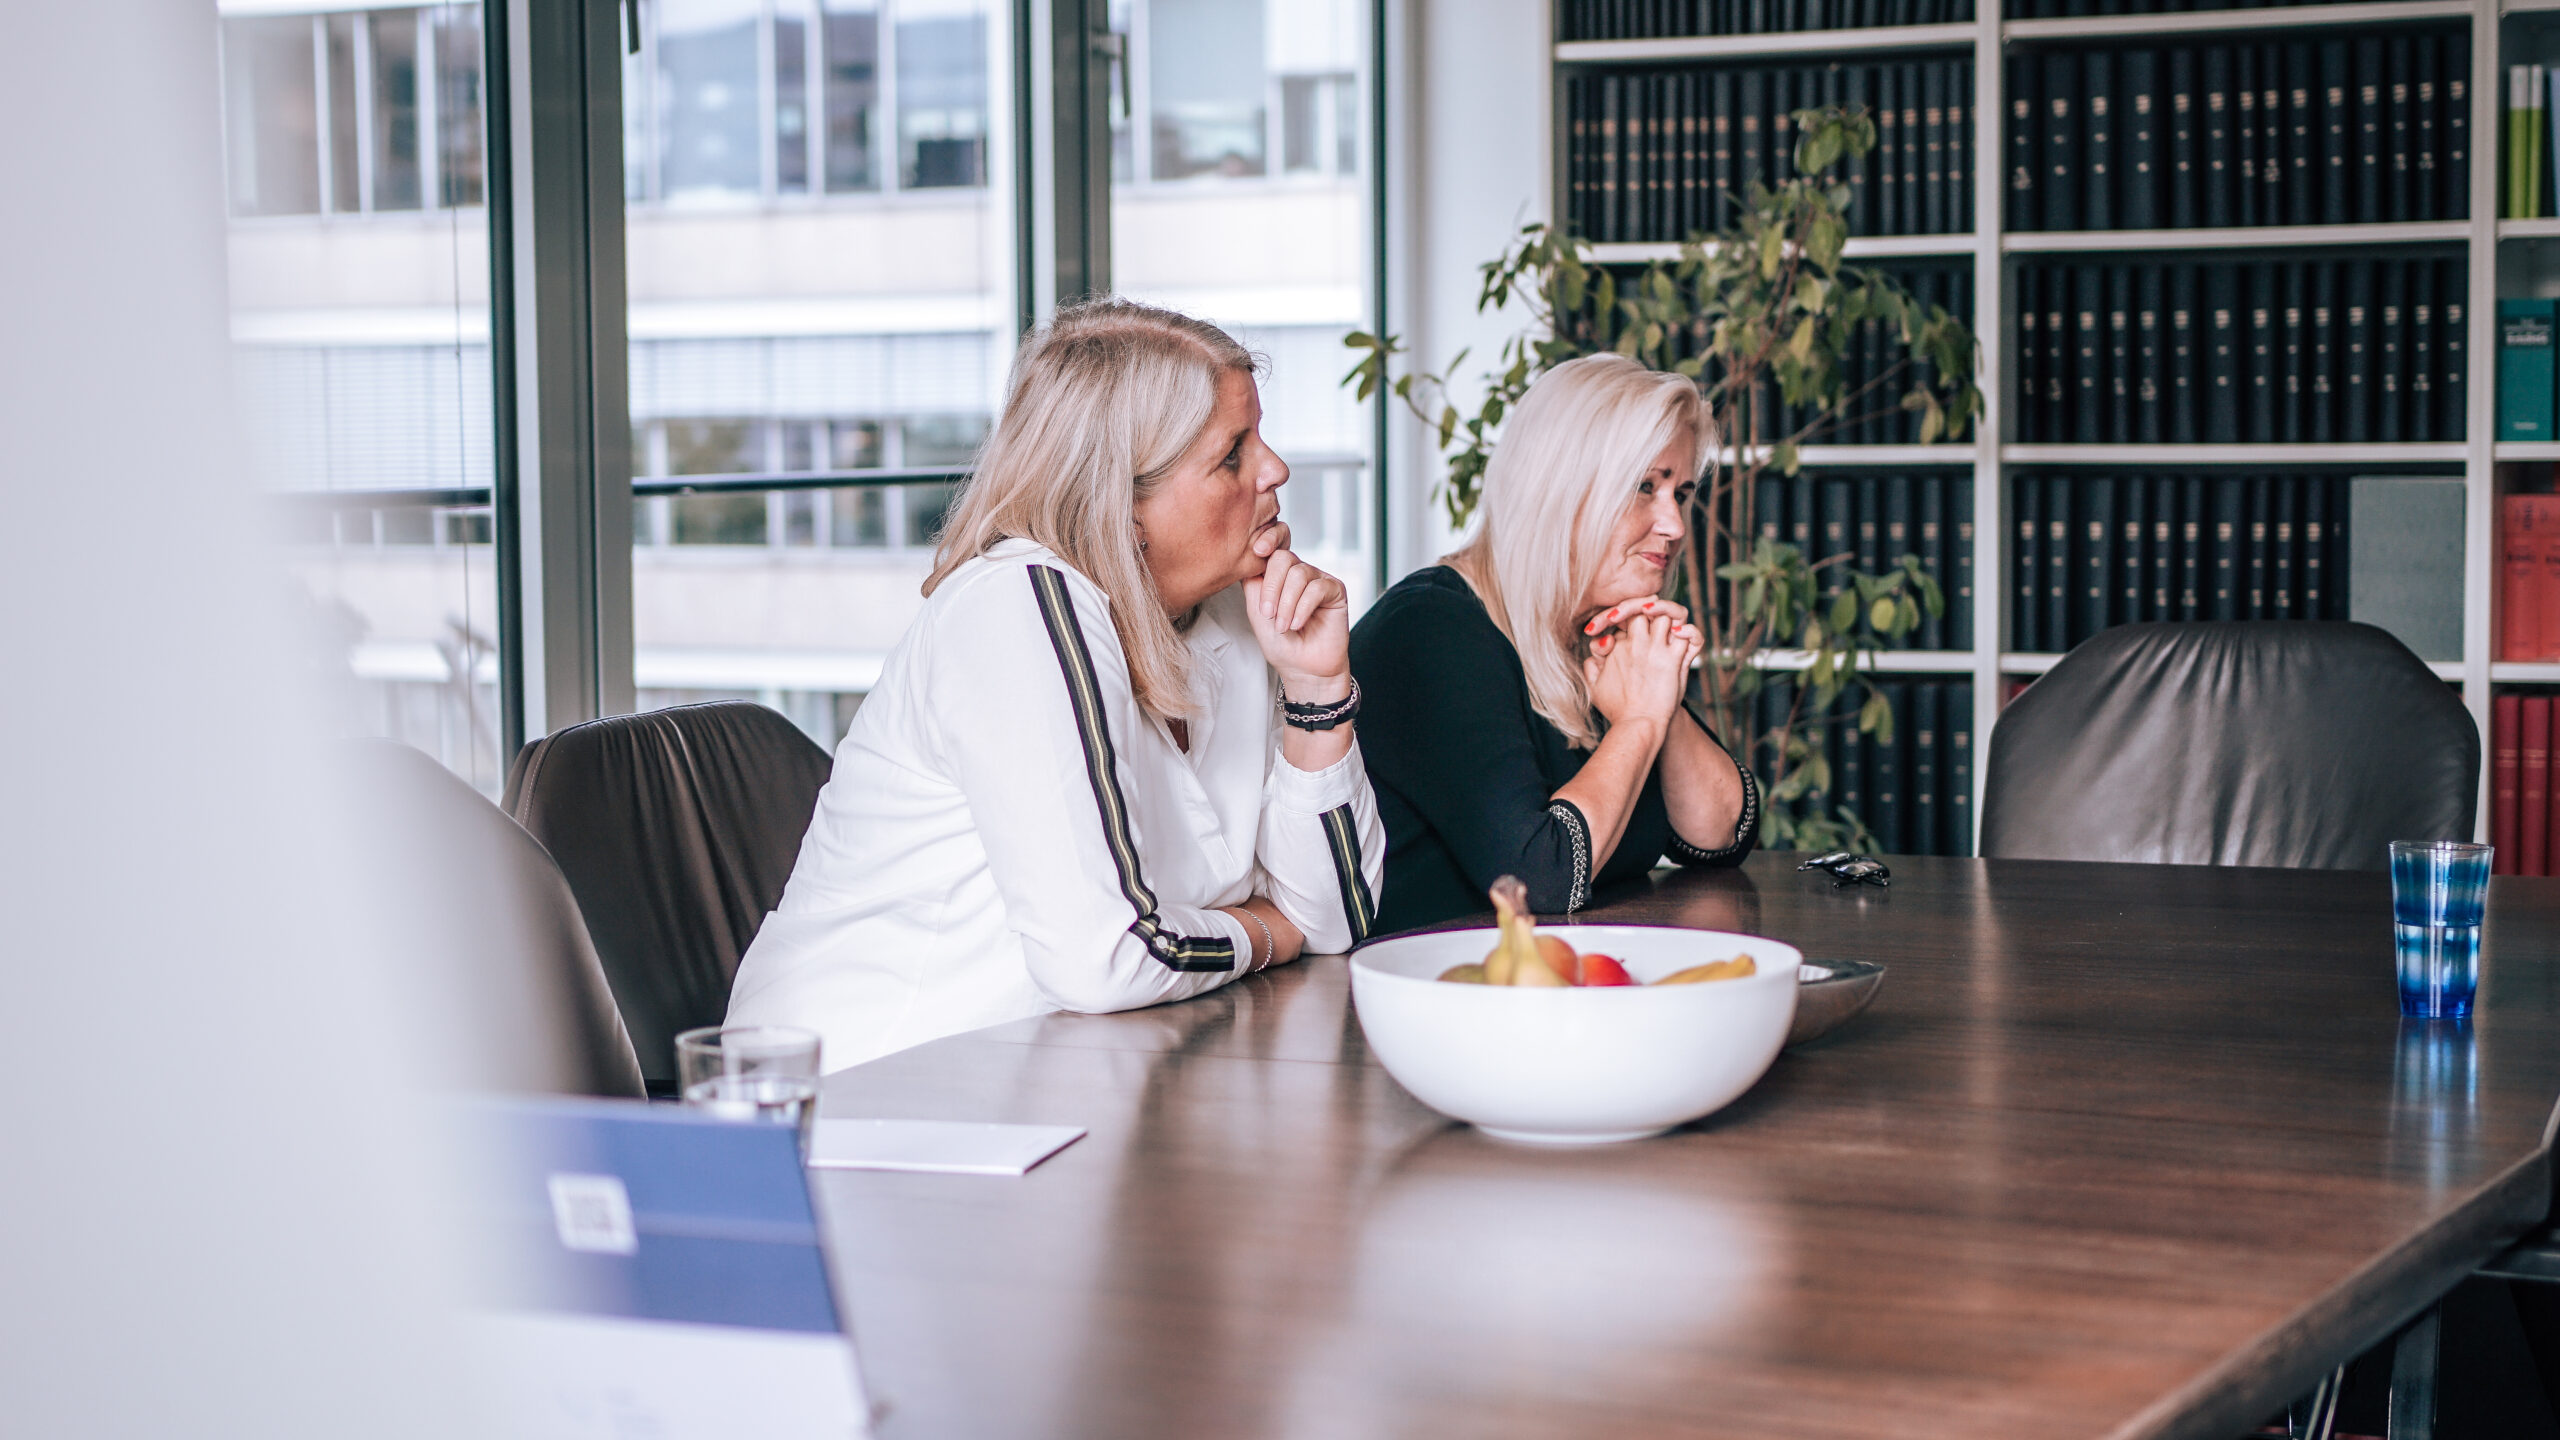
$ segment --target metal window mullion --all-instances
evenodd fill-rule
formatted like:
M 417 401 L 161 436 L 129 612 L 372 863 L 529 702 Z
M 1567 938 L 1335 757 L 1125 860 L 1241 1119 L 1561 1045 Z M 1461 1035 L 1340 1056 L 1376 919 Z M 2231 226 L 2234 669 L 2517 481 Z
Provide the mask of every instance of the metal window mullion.
M 896 0 L 884 0 L 875 18 L 875 101 L 879 115 L 872 144 L 878 182 L 876 192 L 884 196 L 903 192 L 901 125 L 897 78 L 897 25 Z
M 756 25 L 757 42 L 756 87 L 758 99 L 758 151 L 760 175 L 760 198 L 769 205 L 779 195 L 778 78 L 776 71 L 776 32 L 773 1 L 767 0 L 757 8 Z
M 422 5 L 415 14 L 417 67 L 418 145 L 421 182 L 420 210 L 431 211 L 444 208 L 443 145 L 443 58 L 435 25 L 436 7 Z
M 632 709 L 630 453 L 620 114 L 621 8 L 572 0 L 504 0 L 508 132 L 491 143 L 508 151 L 509 363 L 514 469 L 513 499 L 521 603 L 514 627 L 521 657 L 522 735 L 538 737 L 575 722 Z
M 350 17 L 351 43 L 351 96 L 355 109 L 356 182 L 359 192 L 355 209 L 363 213 L 372 213 L 376 194 L 374 171 L 376 148 L 374 103 L 374 63 L 371 17 L 369 12 Z
M 334 132 L 333 98 L 330 85 L 327 15 L 316 14 L 311 17 L 310 24 L 315 91 L 315 152 L 318 164 L 318 213 L 325 216 L 336 211 L 335 178 L 332 151 Z

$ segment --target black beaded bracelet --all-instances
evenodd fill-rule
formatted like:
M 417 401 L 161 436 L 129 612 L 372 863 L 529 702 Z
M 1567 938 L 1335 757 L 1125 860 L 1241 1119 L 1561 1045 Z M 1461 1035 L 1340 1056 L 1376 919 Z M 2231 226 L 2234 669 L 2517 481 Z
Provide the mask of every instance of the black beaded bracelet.
M 1281 705 L 1284 723 L 1294 728 L 1318 732 L 1333 729 L 1350 722 L 1358 714 L 1362 694 L 1355 677 L 1347 694 L 1342 700 L 1326 704 L 1301 703 L 1288 701 L 1284 689 L 1281 693 Z

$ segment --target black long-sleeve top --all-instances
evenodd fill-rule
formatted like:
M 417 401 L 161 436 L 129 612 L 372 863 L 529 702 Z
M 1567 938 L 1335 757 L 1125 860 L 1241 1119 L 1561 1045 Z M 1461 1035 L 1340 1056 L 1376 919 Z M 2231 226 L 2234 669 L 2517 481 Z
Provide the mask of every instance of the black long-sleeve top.
M 1747 767 L 1739 767 L 1746 801 L 1734 834 L 1691 840 L 1675 833 L 1665 804 L 1659 762 L 1647 778 L 1615 850 L 1594 874 L 1590 825 L 1577 806 L 1553 796 L 1590 758 L 1534 709 L 1522 661 L 1467 582 L 1454 570 L 1442 565 L 1417 571 L 1386 591 L 1353 629 L 1350 662 L 1363 693 L 1358 737 L 1389 841 L 1377 931 L 1402 930 L 1485 910 L 1489 883 L 1506 872 L 1524 880 L 1534 912 L 1570 915 L 1605 885 L 1645 875 L 1664 855 L 1688 865 L 1737 865 L 1756 844 L 1759 793 Z

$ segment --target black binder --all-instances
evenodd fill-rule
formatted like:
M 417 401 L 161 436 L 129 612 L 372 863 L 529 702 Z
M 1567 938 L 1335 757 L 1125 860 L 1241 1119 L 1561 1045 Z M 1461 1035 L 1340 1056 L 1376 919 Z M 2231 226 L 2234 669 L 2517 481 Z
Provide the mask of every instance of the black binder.
M 2073 357 L 2070 441 L 2079 444 L 2100 443 L 2107 438 L 2104 434 L 2106 399 L 2104 312 L 2106 302 L 2103 267 L 2085 263 L 2072 267 L 2073 287 L 2071 316 Z
M 2039 80 L 2042 66 L 2026 58 L 2013 55 L 2006 60 L 2004 68 L 2009 107 L 2007 141 L 2009 171 L 2005 187 L 2007 230 L 2025 232 L 2040 229 L 2043 216 L 2039 183 L 2042 128 Z
M 1883 522 L 1879 549 L 1880 563 L 1874 572 L 1879 574 L 1898 565 L 1903 556 L 1919 554 L 1915 548 L 1912 482 L 1909 476 L 1890 475 L 1877 482 L 1881 493 Z M 1894 642 L 1894 648 L 1912 649 L 1920 638 L 1917 630 Z
M 2116 483 L 2114 500 L 2117 514 L 2114 568 L 2115 597 L 2109 608 L 2115 624 L 2134 623 L 2144 620 L 2148 579 L 2144 568 L 2149 481 L 2141 476 L 2125 476 Z
M 2378 265 L 2374 336 L 2375 365 L 2371 401 L 2375 409 L 2375 440 L 2386 444 L 2414 438 L 2406 431 L 2405 416 L 2407 402 L 2406 279 L 2412 263 L 2390 259 Z
M 1931 472 L 1917 479 L 1916 551 L 1929 575 L 1938 582 L 1946 606 L 1953 607 L 1952 576 L 1946 553 L 1945 481 L 1941 475 Z M 1915 638 L 1919 649 L 1927 651 L 1944 650 L 1948 614 L 1931 615 L 1923 604 L 1921 622 Z
M 2085 108 L 2082 153 L 2082 226 L 2093 231 L 2118 228 L 2113 190 L 2114 140 L 2117 108 L 2113 53 L 2101 48 L 2085 53 L 2082 97 Z
M 2339 367 L 2341 439 L 2348 444 L 2374 441 L 2375 367 L 2375 264 L 2369 260 L 2344 261 L 2341 327 L 2343 344 Z
M 2044 360 L 2043 364 L 2045 424 L 2044 432 L 2051 442 L 2058 443 L 2068 440 L 2072 394 L 2070 374 L 2071 343 L 2068 325 L 2070 318 L 2069 270 L 2060 266 L 2047 271 L 2044 289 Z
M 2259 199 L 2255 213 L 2259 224 L 2278 225 L 2286 223 L 2286 144 L 2288 117 L 2284 46 L 2270 43 L 2256 47 L 2259 141 Z
M 1936 234 L 1949 232 L 1943 171 L 1948 144 L 1945 85 L 1947 65 L 1933 62 L 1918 67 L 1922 88 L 1921 203 L 1918 229 L 1923 233 Z
M 2310 41 L 2295 41 L 2285 46 L 2286 123 L 2285 181 L 2285 217 L 2290 226 L 2317 223 L 2320 213 L 2318 188 L 2320 144 L 2318 50 Z
M 2037 265 L 2023 265 L 2018 268 L 2017 309 L 2017 432 L 2020 443 L 2041 443 L 2047 440 L 2042 399 L 2042 369 L 2043 351 L 2041 333 L 2043 289 L 2049 271 Z
M 2236 223 L 2247 226 L 2269 223 L 2257 210 L 2264 190 L 2259 177 L 2261 134 L 2258 110 L 2257 47 L 2246 45 L 2231 46 L 2233 59 L 2232 128 L 2236 178 L 2234 210 Z
M 1910 686 L 1910 766 L 1904 840 L 1907 853 L 1930 855 L 1946 853 L 1941 837 L 1940 793 L 1943 782 L 1943 693 L 1946 687 L 1942 682 L 1920 681 Z
M 1902 190 L 1902 233 L 1920 233 L 1923 220 L 1922 151 L 1926 142 L 1922 118 L 1920 64 L 1898 65 L 1904 143 L 1900 179 Z
M 1859 570 L 1871 575 L 1879 574 L 1885 568 L 1886 558 L 1882 542 L 1883 522 L 1882 489 L 1879 477 L 1861 474 L 1853 481 L 1855 497 L 1854 528 L 1854 563 Z
M 2186 476 L 2181 479 L 2178 512 L 2176 583 L 2177 587 L 2177 621 L 2211 618 L 2211 582 L 2206 535 L 2211 523 L 2207 510 L 2208 483 L 2202 476 Z
M 2073 569 L 2073 479 L 2063 474 L 2045 477 L 2045 531 L 2043 589 L 2044 612 L 2040 626 L 2045 644 L 2054 651 L 2069 649 L 2073 593 L 2078 579 Z
M 2123 108 L 2118 118 L 2119 154 L 2116 167 L 2119 225 L 2137 230 L 2160 228 L 2162 221 L 2158 203 L 2161 159 L 2158 107 L 2158 51 L 2136 50 L 2122 55 L 2119 94 Z
M 1905 142 L 1902 134 L 1899 66 L 1879 64 L 1872 71 L 1878 133 L 1876 190 L 1877 222 L 1874 234 L 1889 235 L 1909 233 L 1905 199 L 1900 182 L 1901 154 Z
M 2204 280 L 2206 293 L 2202 319 L 2205 327 L 2206 369 L 2205 443 L 2232 444 L 2240 440 L 2240 318 L 2239 269 L 2226 261 L 2205 266 Z
M 2169 621 L 2179 618 L 2176 603 L 2178 593 L 2177 546 L 2181 482 L 2176 477 L 2163 475 L 2150 478 L 2150 528 L 2145 560 L 2147 591 L 2142 617 L 2149 621 Z
M 2236 206 L 2235 165 L 2231 133 L 2233 80 L 2232 69 L 2232 46 L 2215 44 L 2202 52 L 2203 164 L 2203 225 L 2214 228 L 2229 227 L 2240 223 Z
M 1947 798 L 1944 826 L 1949 854 L 1968 855 L 1973 854 L 1973 742 L 1972 697 L 1968 682 L 1948 682 L 1944 722 L 1946 738 L 1945 794 Z
M 2135 435 L 2133 415 L 2134 391 L 2137 381 L 2133 348 L 2132 318 L 2135 304 L 2132 267 L 2119 265 L 2106 268 L 2106 407 L 2100 432 L 2108 443 L 2130 443 Z
M 2413 102 L 2411 147 L 2412 167 L 2410 219 L 2423 222 L 2435 220 L 2445 212 L 2441 209 L 2439 148 L 2443 140 L 2437 112 L 2442 93 L 2438 75 L 2441 47 L 2436 36 L 2421 33 L 2409 48 Z
M 2068 634 L 2074 645 L 2108 627 L 2111 602 L 2115 593 L 2116 517 L 2114 503 L 2115 484 L 2111 476 L 2090 476 L 2081 480 L 2074 527 L 2077 569 L 2074 625 Z
M 2408 381 L 2405 433 L 2413 441 L 2434 441 L 2442 438 L 2435 405 L 2436 329 L 2435 281 L 2436 267 L 2433 262 L 2419 261 L 2407 265 L 2409 287 L 2406 330 L 2407 357 L 2404 366 Z
M 2245 523 L 2244 481 L 2238 477 L 2223 476 L 2213 479 L 2211 531 L 2208 541 L 2211 566 L 2208 601 L 2208 618 L 2219 621 L 2243 618 L 2238 594 L 2240 533 Z
M 2462 441 L 2467 434 L 2467 348 L 2466 311 L 2467 263 L 2461 260 L 2436 261 L 2437 327 L 2436 331 L 2437 379 L 2435 404 L 2441 440 Z M 2334 566 L 2329 579 L 2334 594 L 2343 584 Z M 2337 528 L 2343 519 L 2342 513 L 2333 513 L 2331 520 L 2333 546 Z
M 2351 93 L 2350 44 L 2344 39 L 2320 41 L 2320 103 L 2322 132 L 2319 224 L 2349 224 L 2353 198 L 2351 167 L 2353 114 L 2349 99 Z
M 2199 390 L 2205 381 L 2199 367 L 2199 288 L 2197 267 L 2190 263 L 2169 266 L 2169 444 L 2195 444 L 2205 439 L 2200 420 Z
M 2270 477 L 2260 477 L 2246 484 L 2247 522 L 2241 538 L 2241 566 L 2243 583 L 2241 607 L 2241 618 L 2255 621 L 2274 618 L 2268 597 L 2269 574 L 2269 497 L 2273 482 Z
M 1787 502 L 1788 478 L 1773 471 L 1763 473 L 1754 489 L 1754 517 L 1753 534 L 1756 539 L 1774 544 L 1785 542 L 1787 533 Z
M 2352 219 L 2360 223 L 2376 223 L 2388 219 L 2385 178 L 2387 77 L 2383 38 L 2368 35 L 2355 41 L 2353 82 L 2355 202 Z
M 2411 150 L 2413 136 L 2415 95 L 2412 80 L 2412 46 L 2396 43 L 2388 47 L 2385 97 L 2388 122 L 2384 159 L 2387 218 L 2392 223 L 2409 223 L 2419 218 L 2414 207 L 2413 185 L 2416 177 Z
M 2332 482 L 2330 477 L 2314 476 L 2303 487 L 2301 522 L 2301 558 L 2297 573 L 2302 599 L 2296 613 L 2303 619 L 2326 619 L 2323 589 L 2328 491 Z
M 2318 444 L 2334 443 L 2337 438 L 2337 391 L 2338 357 L 2341 340 L 2339 323 L 2338 270 L 2336 262 L 2316 262 L 2309 265 L 2311 283 L 2308 379 L 2306 401 L 2308 442 Z
M 1734 72 L 1720 70 L 1709 73 L 1709 102 L 1712 121 L 1710 168 L 1711 193 L 1707 205 L 1708 227 L 1719 228 L 1725 221 L 1729 198 L 1738 198 L 1742 192 L 1738 143 L 1739 106 Z
M 2246 328 L 2243 363 L 2246 385 L 2244 431 L 2248 443 L 2273 443 L 2277 438 L 2275 411 L 2278 366 L 2276 348 L 2277 266 L 2260 262 L 2249 267 L 2244 305 Z
M 2043 651 L 2042 603 L 2043 555 L 2044 551 L 2043 482 L 2035 476 L 2019 476 L 2013 496 L 2015 542 L 2011 638 L 2012 649 L 2026 654 Z
M 2157 264 L 2135 267 L 2134 343 L 2136 371 L 2134 400 L 2135 426 L 2129 437 L 2137 444 L 2166 444 L 2167 373 L 2168 351 L 2165 269 Z
M 1746 69 L 1736 77 L 1737 174 L 1732 188 L 1737 198 L 1747 195 L 1750 182 L 1768 184 L 1771 178 L 1763 129 L 1768 99 L 1765 74 L 1759 71 Z
M 1809 563 L 1821 557 L 1817 545 L 1820 534 L 1818 512 L 1818 480 L 1809 474 L 1797 476 L 1789 488 L 1787 540 Z
M 2437 219 L 2468 219 L 2468 193 L 2471 140 L 2468 93 L 2469 47 L 2458 42 L 2439 45 L 2441 83 L 2437 110 L 2440 133 L 2439 197 L 2437 205 Z
M 1871 176 L 1878 162 L 1873 149 L 1853 161 L 1844 161 L 1841 167 L 1850 189 L 1851 199 L 1848 217 L 1851 235 L 1862 236 L 1877 234 L 1875 211 L 1876 199 Z M 1870 93 L 1871 66 L 1855 64 L 1843 67 L 1844 106 L 1853 112 L 1863 110 L 1873 115 L 1873 103 Z
M 2308 279 L 2305 267 L 2297 262 L 2279 267 L 2281 294 L 2277 311 L 2281 350 L 2279 387 L 2276 397 L 2278 439 L 2283 443 L 2301 443 L 2306 437 L 2305 421 L 2308 309 Z
M 1896 719 L 1890 738 L 1875 734 L 1866 737 L 1871 816 L 1870 825 L 1878 851 L 1885 853 L 1908 853 L 1903 833 L 1904 810 L 1903 795 L 1906 750 L 1909 738 L 1906 724 L 1909 710 L 1906 682 L 1877 683 L 1874 690 L 1882 695 Z
M 2077 57 L 2065 52 L 2053 52 L 2044 56 L 2041 100 L 2045 107 L 2045 132 L 2041 157 L 2044 198 L 2042 229 L 2049 231 L 2081 229 L 2079 123 L 2075 108 L 2079 79 Z
M 2174 228 L 2195 228 L 2202 223 L 2201 193 L 2202 163 L 2196 51 L 2183 47 L 2169 51 L 2168 181 L 2167 223 Z
M 2301 617 L 2301 612 L 2296 602 L 2298 570 L 2295 560 L 2297 541 L 2295 508 L 2299 477 L 2278 476 L 2272 479 L 2268 581 L 2271 618 L 2281 620 Z
M 1948 605 L 1945 648 L 1969 652 L 1974 646 L 1974 589 L 1975 571 L 1974 482 L 1969 472 L 1948 476 L 1944 563 L 1940 571 Z
M 1972 221 L 1974 199 L 1971 181 L 1975 148 L 1973 74 L 1970 61 L 1946 61 L 1948 103 L 1945 125 L 1947 141 L 1943 172 L 1947 198 L 1945 204 L 1946 230 L 1950 233 L 1970 233 L 1974 228 Z

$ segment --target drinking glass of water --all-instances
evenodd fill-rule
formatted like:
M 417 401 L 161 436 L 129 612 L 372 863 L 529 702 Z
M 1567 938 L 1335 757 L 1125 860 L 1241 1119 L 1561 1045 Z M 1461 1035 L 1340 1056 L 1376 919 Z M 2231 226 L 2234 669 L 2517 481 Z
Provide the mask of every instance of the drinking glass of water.
M 688 1105 L 719 1118 L 743 1122 L 792 1126 L 797 1129 L 802 1155 L 807 1154 L 816 1114 L 821 1040 L 814 1031 L 782 1026 L 702 1027 L 676 1036 L 682 1097 Z
M 2390 847 L 2398 983 L 2402 1015 L 2433 1019 L 2462 1019 L 2470 1016 L 2478 984 L 2482 919 L 2492 854 L 2491 845 L 2448 841 L 2394 841 Z

